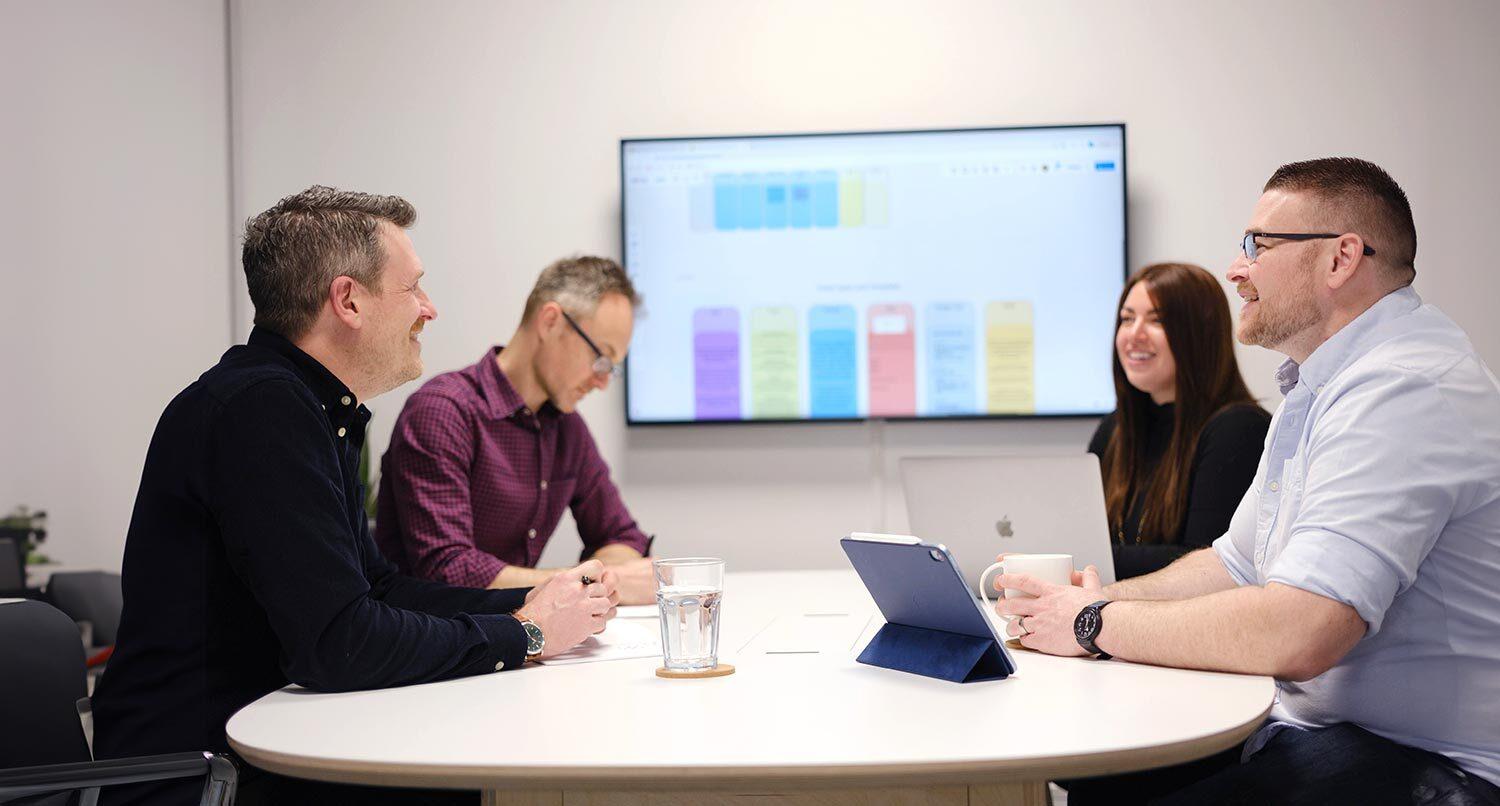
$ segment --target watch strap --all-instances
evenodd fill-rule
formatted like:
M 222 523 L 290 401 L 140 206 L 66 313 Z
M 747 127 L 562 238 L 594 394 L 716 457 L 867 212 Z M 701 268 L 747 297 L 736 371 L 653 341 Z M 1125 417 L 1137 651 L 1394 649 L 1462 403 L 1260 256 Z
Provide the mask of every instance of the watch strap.
M 1107 599 L 1098 601 L 1086 606 L 1079 614 L 1080 619 L 1086 613 L 1092 612 L 1094 616 L 1092 628 L 1087 632 L 1081 632 L 1075 628 L 1075 637 L 1079 644 L 1087 652 L 1101 660 L 1109 660 L 1113 656 L 1098 647 L 1095 640 L 1102 629 L 1102 609 L 1112 601 Z

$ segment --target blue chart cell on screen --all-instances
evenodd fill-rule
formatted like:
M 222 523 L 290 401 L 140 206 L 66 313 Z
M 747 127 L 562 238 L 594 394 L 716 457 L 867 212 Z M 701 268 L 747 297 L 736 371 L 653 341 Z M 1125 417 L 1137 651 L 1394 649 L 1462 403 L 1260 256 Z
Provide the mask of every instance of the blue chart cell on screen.
M 738 228 L 747 230 L 758 229 L 762 227 L 764 204 L 764 187 L 761 182 L 759 174 L 743 174 L 740 179 L 738 215 Z
M 975 308 L 968 302 L 936 302 L 928 305 L 926 311 L 928 383 L 928 406 L 931 414 L 973 414 L 978 412 Z
M 738 177 L 733 175 L 715 175 L 714 180 L 714 218 L 715 228 L 719 230 L 735 230 L 739 225 L 740 183 Z
M 814 174 L 812 188 L 812 213 L 814 226 L 821 228 L 833 228 L 839 226 L 838 174 L 832 171 L 819 171 Z
M 765 175 L 764 216 L 764 226 L 769 229 L 784 229 L 787 225 L 787 177 L 783 174 L 770 173 Z
M 803 171 L 793 174 L 789 190 L 788 220 L 791 227 L 796 228 L 807 228 L 811 226 L 812 222 L 811 184 L 809 175 Z
M 857 315 L 853 306 L 814 306 L 809 313 L 809 346 L 810 404 L 811 416 L 815 418 L 858 417 L 856 344 L 857 336 Z

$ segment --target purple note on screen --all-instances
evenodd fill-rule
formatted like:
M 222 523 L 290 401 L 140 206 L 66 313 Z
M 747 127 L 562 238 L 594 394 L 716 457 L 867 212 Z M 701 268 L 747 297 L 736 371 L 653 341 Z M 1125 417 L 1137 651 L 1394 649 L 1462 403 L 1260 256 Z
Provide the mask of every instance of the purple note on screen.
M 730 307 L 696 309 L 693 318 L 693 330 L 695 389 L 695 417 L 701 420 L 724 419 L 740 419 L 740 317 L 737 309 Z

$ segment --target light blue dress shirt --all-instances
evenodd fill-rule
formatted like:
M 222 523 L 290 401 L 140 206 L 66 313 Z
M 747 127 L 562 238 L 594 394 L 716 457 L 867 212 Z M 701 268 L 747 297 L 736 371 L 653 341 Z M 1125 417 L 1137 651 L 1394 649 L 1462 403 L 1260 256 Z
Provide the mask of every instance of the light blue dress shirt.
M 1457 325 L 1407 287 L 1387 295 L 1318 348 L 1301 366 L 1289 360 L 1277 371 L 1284 399 L 1274 417 L 1255 479 L 1214 550 L 1240 585 L 1287 584 L 1352 606 L 1369 627 L 1363 639 L 1332 669 L 1305 683 L 1281 682 L 1269 729 L 1249 742 L 1250 753 L 1285 723 L 1306 728 L 1349 722 L 1397 742 L 1441 753 L 1467 771 L 1500 785 L 1500 385 Z

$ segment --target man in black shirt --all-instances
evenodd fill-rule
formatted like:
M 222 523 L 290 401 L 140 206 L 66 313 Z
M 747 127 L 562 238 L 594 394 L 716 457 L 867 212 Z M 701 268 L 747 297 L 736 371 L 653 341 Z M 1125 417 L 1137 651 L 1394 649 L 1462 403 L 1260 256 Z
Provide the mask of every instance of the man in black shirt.
M 357 467 L 370 414 L 362 402 L 421 375 L 420 331 L 437 313 L 418 282 L 424 271 L 405 232 L 416 213 L 403 199 L 312 187 L 254 218 L 247 227 L 242 256 L 257 324 L 246 345 L 236 346 L 168 405 L 152 438 L 127 538 L 123 572 L 125 604 L 115 652 L 95 694 L 96 754 L 101 758 L 195 750 L 229 751 L 224 724 L 237 709 L 290 682 L 321 691 L 355 690 L 425 682 L 518 668 L 528 659 L 560 654 L 601 629 L 615 611 L 614 578 L 595 560 L 534 589 L 471 590 L 403 577 L 380 555 L 368 531 Z M 340 798 L 335 789 L 246 770 L 241 801 Z M 107 793 L 106 802 L 195 803 L 200 783 Z M 365 791 L 350 799 L 371 802 L 391 794 Z

